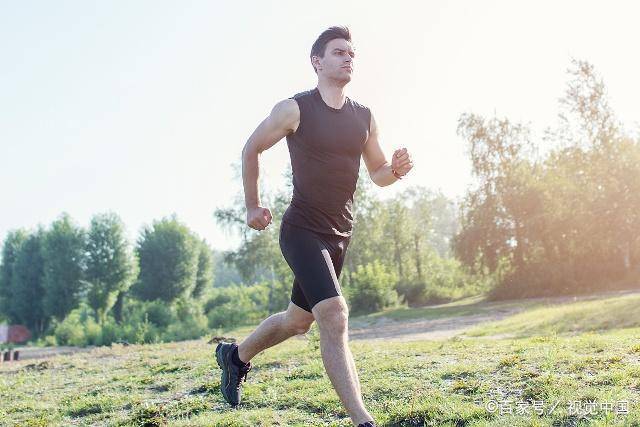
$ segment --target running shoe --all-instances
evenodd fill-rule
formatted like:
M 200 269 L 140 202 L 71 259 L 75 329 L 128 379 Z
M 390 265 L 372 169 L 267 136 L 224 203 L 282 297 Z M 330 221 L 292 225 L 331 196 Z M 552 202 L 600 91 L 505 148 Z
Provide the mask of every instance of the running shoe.
M 247 374 L 252 368 L 250 362 L 242 367 L 235 364 L 232 359 L 232 355 L 235 343 L 220 342 L 217 347 L 215 352 L 218 365 L 222 369 L 220 389 L 223 396 L 228 403 L 233 406 L 237 406 L 241 402 L 242 386 L 242 381 L 246 382 Z

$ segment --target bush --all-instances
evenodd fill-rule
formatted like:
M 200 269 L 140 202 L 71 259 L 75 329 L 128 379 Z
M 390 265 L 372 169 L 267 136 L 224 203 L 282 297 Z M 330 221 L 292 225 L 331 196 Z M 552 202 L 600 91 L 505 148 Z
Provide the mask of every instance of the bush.
M 216 289 L 217 294 L 207 302 L 206 306 L 209 310 L 207 314 L 209 328 L 226 328 L 258 323 L 268 315 L 267 309 L 269 292 L 268 285 L 264 283 L 251 286 L 232 286 Z M 215 302 L 227 301 L 216 306 Z
M 119 332 L 119 339 L 123 339 L 130 343 L 142 344 L 149 343 L 157 343 L 162 341 L 162 332 L 171 324 L 177 322 L 177 318 L 171 305 L 167 303 L 158 300 L 146 301 L 132 299 L 129 300 L 125 310 L 123 322 L 118 326 Z
M 84 335 L 84 328 L 80 321 L 79 315 L 76 310 L 73 310 L 66 318 L 55 327 L 54 334 L 58 345 L 62 345 L 83 346 L 86 342 Z
M 80 308 L 73 309 L 64 320 L 54 326 L 54 338 L 56 345 L 86 346 L 91 345 L 109 345 L 114 342 L 122 340 L 132 343 L 155 343 L 161 340 L 161 328 L 149 320 L 148 307 L 154 307 L 149 311 L 156 315 L 164 312 L 151 302 L 137 302 L 130 312 L 130 318 L 125 322 L 119 325 L 109 316 L 102 327 L 96 322 L 91 314 L 91 309 L 83 303 Z
M 155 300 L 141 303 L 140 310 L 141 315 L 147 314 L 148 321 L 160 328 L 165 328 L 176 321 L 176 317 L 172 310 L 171 305 L 163 301 Z
M 228 292 L 227 298 L 221 298 L 216 301 L 227 300 L 224 304 L 213 309 L 218 314 L 207 317 L 198 303 L 188 298 L 178 298 L 172 306 L 159 300 L 147 301 L 129 300 L 123 312 L 123 323 L 117 324 L 112 316 L 108 316 L 102 326 L 95 322 L 92 309 L 83 302 L 79 308 L 73 309 L 61 323 L 52 322 L 51 329 L 53 335 L 46 336 L 40 340 L 40 344 L 81 346 L 92 345 L 109 345 L 118 341 L 124 341 L 135 344 L 155 343 L 199 338 L 210 331 L 211 318 L 217 319 L 214 324 L 233 324 L 245 322 L 254 322 L 265 314 L 261 307 L 265 304 L 268 297 L 268 291 L 262 284 L 251 287 L 239 288 Z
M 475 275 L 469 274 L 461 263 L 456 258 L 442 258 L 435 254 L 430 256 L 425 266 L 425 271 L 422 279 L 415 277 L 397 285 L 398 291 L 403 297 L 408 306 L 415 307 L 430 304 L 436 304 L 448 302 L 466 297 L 480 294 L 486 291 L 491 287 L 492 277 L 481 275 Z
M 115 342 L 121 340 L 121 330 L 118 326 L 113 318 L 108 317 L 102 326 L 102 345 L 110 345 Z
M 384 265 L 377 260 L 372 263 L 357 266 L 356 271 L 350 273 L 349 284 L 346 288 L 346 298 L 350 307 L 350 312 L 357 314 L 364 314 L 381 310 L 387 307 L 398 306 L 398 295 L 394 288 L 397 279 L 395 274 L 387 269 Z
M 54 333 L 55 339 L 58 345 L 82 346 L 91 345 L 101 345 L 102 341 L 100 325 L 96 323 L 91 315 L 92 309 L 83 303 L 80 307 L 72 310 L 63 321 L 55 325 Z
M 574 294 L 578 293 L 582 290 L 589 290 L 587 283 L 580 283 L 574 276 L 574 260 L 569 259 L 557 262 L 531 262 L 522 270 L 513 269 L 509 270 L 494 288 L 488 293 L 488 300 L 494 300 L 550 296 Z
M 46 335 L 44 336 L 39 338 L 35 341 L 34 346 L 38 347 L 42 347 L 57 346 L 59 345 L 55 336 L 56 335 Z
M 175 303 L 175 308 L 177 320 L 171 323 L 161 335 L 163 341 L 176 341 L 199 338 L 208 332 L 208 320 L 202 311 L 202 309 L 196 301 L 184 298 L 178 298 Z

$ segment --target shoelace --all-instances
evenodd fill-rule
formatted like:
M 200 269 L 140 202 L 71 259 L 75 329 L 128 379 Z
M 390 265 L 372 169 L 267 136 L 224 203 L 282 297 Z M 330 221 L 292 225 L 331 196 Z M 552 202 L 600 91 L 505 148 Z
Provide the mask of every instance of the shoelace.
M 240 372 L 239 374 L 237 388 L 239 388 L 242 381 L 246 382 L 248 373 L 252 368 L 252 367 L 249 363 L 249 365 L 240 368 Z

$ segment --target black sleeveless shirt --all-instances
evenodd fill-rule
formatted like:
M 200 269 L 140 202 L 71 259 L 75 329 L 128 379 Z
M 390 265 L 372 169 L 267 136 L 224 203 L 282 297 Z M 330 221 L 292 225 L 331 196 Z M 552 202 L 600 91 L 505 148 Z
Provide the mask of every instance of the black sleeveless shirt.
M 329 106 L 325 103 L 317 87 L 311 90 L 299 93 L 290 98 L 297 101 L 300 112 L 299 125 L 295 132 L 286 136 L 291 161 L 293 176 L 293 195 L 289 206 L 282 217 L 282 221 L 321 233 L 351 237 L 353 225 L 352 205 L 359 171 L 361 154 L 369 135 L 371 113 L 368 108 L 347 97 L 342 108 L 338 109 Z

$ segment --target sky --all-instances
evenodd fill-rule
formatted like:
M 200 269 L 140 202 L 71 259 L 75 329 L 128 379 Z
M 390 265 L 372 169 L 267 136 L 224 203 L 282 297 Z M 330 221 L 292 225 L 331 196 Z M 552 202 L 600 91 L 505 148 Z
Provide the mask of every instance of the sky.
M 0 241 L 9 230 L 49 225 L 65 211 L 82 227 L 89 227 L 92 215 L 113 210 L 123 219 L 132 244 L 143 226 L 173 214 L 217 250 L 233 250 L 240 242 L 240 236 L 223 229 L 214 219 L 214 209 L 229 206 L 244 193 L 237 171 L 246 139 L 279 101 L 316 86 L 317 79 L 309 60 L 310 47 L 321 32 L 332 25 L 348 25 L 356 51 L 353 77 L 346 90 L 349 97 L 371 108 L 380 131 L 380 144 L 389 158 L 395 149 L 406 146 L 415 164 L 408 177 L 388 187 L 373 187 L 382 199 L 419 184 L 458 200 L 473 183 L 466 142 L 456 134 L 458 118 L 465 112 L 502 117 L 531 126 L 534 137 L 557 122 L 558 100 L 564 93 L 572 58 L 590 61 L 604 80 L 612 107 L 628 131 L 638 133 L 640 118 L 640 58 L 637 52 L 639 6 L 633 2 L 547 1 L 525 2 L 503 1 L 376 2 L 372 1 L 139 1 L 0 1 Z M 267 189 L 282 186 L 289 156 L 284 138 L 260 157 L 261 176 Z

